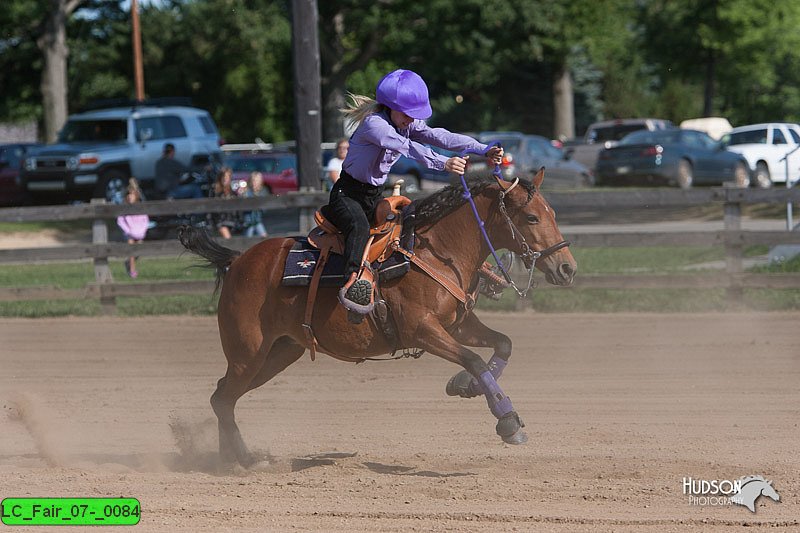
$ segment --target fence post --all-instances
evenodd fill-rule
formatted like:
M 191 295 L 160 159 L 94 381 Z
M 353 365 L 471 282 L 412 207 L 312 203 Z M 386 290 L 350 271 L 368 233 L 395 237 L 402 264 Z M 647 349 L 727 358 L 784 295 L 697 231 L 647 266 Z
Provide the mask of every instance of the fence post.
M 100 298 L 101 310 L 103 314 L 116 314 L 116 304 L 115 297 L 106 295 L 103 285 L 113 283 L 113 277 L 109 265 L 107 256 L 95 256 L 93 260 L 95 276 L 95 281 L 98 285 L 98 289 L 100 293 Z M 94 245 L 104 245 L 108 243 L 108 229 L 104 219 L 94 218 L 92 224 L 92 241 Z M 104 199 L 92 199 L 91 204 L 102 204 L 106 203 Z
M 732 304 L 741 304 L 743 291 L 739 281 L 739 276 L 743 271 L 743 248 L 740 237 L 741 223 L 741 189 L 726 186 L 725 191 L 724 215 L 726 270 L 728 281 L 726 292 L 728 302 Z

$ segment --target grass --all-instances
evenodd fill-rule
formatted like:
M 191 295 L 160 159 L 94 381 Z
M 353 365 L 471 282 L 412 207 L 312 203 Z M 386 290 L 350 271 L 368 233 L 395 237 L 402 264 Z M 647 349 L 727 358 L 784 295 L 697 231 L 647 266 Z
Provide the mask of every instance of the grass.
M 533 289 L 528 300 L 520 302 L 514 292 L 508 289 L 499 302 L 481 298 L 477 307 L 486 310 L 512 310 L 523 306 L 544 312 L 591 312 L 644 311 L 665 312 L 718 311 L 732 308 L 724 290 L 641 289 L 615 290 L 586 289 L 574 290 L 555 289 L 539 290 Z M 580 248 L 573 251 L 579 266 L 579 274 L 664 274 L 682 272 L 685 266 L 724 260 L 724 249 L 720 247 L 674 247 L 649 248 Z M 68 289 L 81 288 L 95 279 L 91 262 L 68 263 L 32 265 L 0 265 L 0 286 L 11 287 L 47 285 Z M 123 316 L 135 316 L 164 314 L 213 315 L 216 311 L 216 302 L 213 295 L 196 295 L 131 298 L 117 298 L 117 313 Z M 12 317 L 75 316 L 93 316 L 101 313 L 99 301 L 50 301 L 0 302 L 0 316 Z M 176 258 L 141 258 L 138 263 L 139 281 L 213 279 L 213 271 L 194 267 L 199 260 L 189 254 Z M 800 290 L 749 289 L 744 291 L 739 308 L 766 310 L 800 309 Z M 800 272 L 800 257 L 784 263 L 754 268 L 755 272 Z M 126 275 L 122 261 L 116 260 L 110 266 L 115 280 L 124 283 L 137 283 Z M 757 246 L 746 249 L 745 256 L 763 255 L 767 247 Z M 547 283 L 538 275 L 539 283 Z
M 0 233 L 7 233 L 22 232 L 31 233 L 46 230 L 54 230 L 66 233 L 70 233 L 91 230 L 91 222 L 86 220 L 71 220 L 69 221 L 47 221 L 25 222 L 0 222 Z

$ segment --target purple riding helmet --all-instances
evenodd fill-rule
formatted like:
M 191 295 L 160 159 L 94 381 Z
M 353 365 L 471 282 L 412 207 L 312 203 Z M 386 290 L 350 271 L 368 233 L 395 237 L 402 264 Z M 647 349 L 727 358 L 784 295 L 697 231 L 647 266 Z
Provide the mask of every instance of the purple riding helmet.
M 391 109 L 403 112 L 411 118 L 425 120 L 433 114 L 429 101 L 429 92 L 424 80 L 417 74 L 411 70 L 398 69 L 386 75 L 378 84 L 376 90 L 377 101 Z

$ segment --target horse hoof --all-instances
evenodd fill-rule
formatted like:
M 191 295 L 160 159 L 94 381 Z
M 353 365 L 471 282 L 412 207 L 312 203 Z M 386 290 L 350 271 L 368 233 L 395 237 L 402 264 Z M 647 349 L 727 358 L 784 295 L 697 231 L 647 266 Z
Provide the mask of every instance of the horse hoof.
M 505 443 L 515 445 L 525 444 L 528 440 L 526 433 L 520 428 L 517 432 L 510 436 L 506 437 L 502 437 L 502 439 Z
M 475 391 L 471 385 L 474 380 L 473 376 L 463 369 L 462 371 L 453 376 L 446 385 L 446 393 L 450 396 L 459 396 L 463 398 L 471 398 L 479 395 L 481 393 Z
M 499 419 L 496 426 L 496 431 L 503 441 L 510 444 L 522 444 L 527 442 L 527 436 L 522 430 L 524 424 L 514 410 Z

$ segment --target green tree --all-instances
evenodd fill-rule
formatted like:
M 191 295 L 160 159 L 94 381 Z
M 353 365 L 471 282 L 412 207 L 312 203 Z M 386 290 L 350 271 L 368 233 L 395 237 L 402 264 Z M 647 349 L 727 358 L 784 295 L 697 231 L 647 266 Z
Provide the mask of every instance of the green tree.
M 700 108 L 665 109 L 665 115 L 675 120 L 683 119 L 687 110 L 707 116 L 725 114 L 734 122 L 786 119 L 798 116 L 797 68 L 800 57 L 800 36 L 797 31 L 800 20 L 800 5 L 796 2 L 772 2 L 765 0 L 711 0 L 703 3 L 690 0 L 650 0 L 642 3 L 640 18 L 642 25 L 641 46 L 647 53 L 647 61 L 653 65 L 661 88 L 684 86 L 682 92 L 689 95 L 698 93 L 696 87 L 702 87 L 702 104 Z

